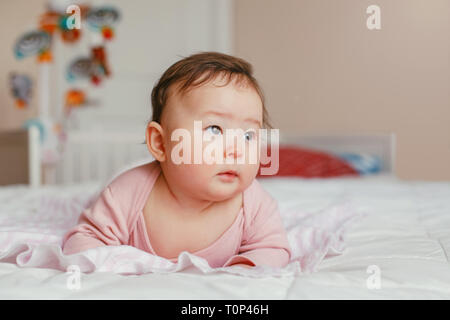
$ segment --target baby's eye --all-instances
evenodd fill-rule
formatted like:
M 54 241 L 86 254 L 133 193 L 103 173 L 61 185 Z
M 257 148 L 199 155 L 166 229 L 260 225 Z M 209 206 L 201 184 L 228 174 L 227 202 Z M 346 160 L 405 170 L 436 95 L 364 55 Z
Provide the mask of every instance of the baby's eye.
M 245 133 L 244 136 L 247 141 L 253 140 L 255 138 L 256 134 L 254 131 L 249 131 Z
M 209 126 L 204 130 L 215 135 L 222 134 L 222 130 L 219 126 L 215 125 L 210 125 L 212 126 Z

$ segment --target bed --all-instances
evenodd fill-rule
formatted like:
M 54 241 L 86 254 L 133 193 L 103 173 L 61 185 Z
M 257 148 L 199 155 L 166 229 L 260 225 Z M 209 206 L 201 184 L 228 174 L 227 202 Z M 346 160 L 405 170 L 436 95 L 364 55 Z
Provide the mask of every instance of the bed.
M 349 203 L 362 214 L 347 224 L 340 240 L 345 244 L 341 252 L 323 257 L 313 271 L 291 272 L 259 276 L 247 276 L 237 273 L 223 271 L 205 272 L 192 264 L 178 272 L 129 274 L 106 271 L 90 272 L 26 266 L 26 262 L 32 261 L 39 266 L 39 256 L 28 255 L 23 267 L 17 264 L 17 255 L 4 256 L 7 238 L 21 226 L 23 243 L 44 230 L 50 230 L 62 222 L 47 213 L 46 208 L 57 206 L 59 212 L 72 212 L 82 205 L 105 184 L 106 180 L 101 178 L 87 179 L 88 173 L 80 166 L 68 175 L 67 168 L 58 168 L 50 175 L 60 184 L 37 186 L 19 184 L 0 187 L 0 299 L 239 299 L 450 299 L 450 182 L 401 181 L 394 176 L 393 137 L 361 138 L 341 137 L 339 144 L 334 138 L 314 136 L 295 139 L 296 143 L 329 150 L 355 150 L 368 149 L 379 154 L 384 162 L 382 173 L 375 175 L 321 179 L 306 179 L 290 177 L 260 179 L 261 185 L 277 199 L 283 217 L 296 208 L 313 217 L 344 202 Z M 74 144 L 84 140 L 84 134 L 70 138 Z M 90 162 L 89 157 L 77 150 L 78 156 L 87 158 L 77 163 Z M 50 232 L 46 234 L 48 242 L 59 236 Z M 118 142 L 128 144 L 130 137 Z M 51 197 L 61 201 L 45 202 Z M 133 136 L 137 145 L 139 137 Z

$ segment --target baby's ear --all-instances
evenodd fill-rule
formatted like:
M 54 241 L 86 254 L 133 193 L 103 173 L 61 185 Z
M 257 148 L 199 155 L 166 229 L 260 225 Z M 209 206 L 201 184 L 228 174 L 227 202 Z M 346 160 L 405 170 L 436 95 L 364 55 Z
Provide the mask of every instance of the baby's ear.
M 149 151 L 156 160 L 162 162 L 166 160 L 166 154 L 164 144 L 164 131 L 160 124 L 152 120 L 148 125 L 146 129 L 146 143 Z

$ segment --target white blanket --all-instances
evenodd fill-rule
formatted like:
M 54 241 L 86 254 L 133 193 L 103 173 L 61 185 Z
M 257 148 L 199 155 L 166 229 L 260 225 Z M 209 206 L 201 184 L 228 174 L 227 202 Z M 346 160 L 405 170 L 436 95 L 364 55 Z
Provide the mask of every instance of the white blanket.
M 254 277 L 295 275 L 301 272 L 313 272 L 324 256 L 341 254 L 344 250 L 343 233 L 347 224 L 360 215 L 348 204 L 333 205 L 316 213 L 304 212 L 298 208 L 282 211 L 281 216 L 287 230 L 292 250 L 292 256 L 289 265 L 284 268 L 272 268 L 263 265 L 250 269 L 242 268 L 211 268 L 206 260 L 186 252 L 181 252 L 177 264 L 130 246 L 108 246 L 91 249 L 74 255 L 63 255 L 61 248 L 63 235 L 76 223 L 81 212 L 97 194 L 88 188 L 65 194 L 50 188 L 35 190 L 24 187 L 16 187 L 0 194 L 2 203 L 0 219 L 0 262 L 12 262 L 21 267 L 53 268 L 64 271 L 73 266 L 83 272 L 106 271 L 129 275 L 138 275 L 151 272 L 168 273 L 181 271 L 193 265 L 204 273 L 219 272 L 229 272 Z M 22 210 L 19 215 L 14 209 L 18 207 Z
M 390 179 L 342 179 L 312 180 L 280 178 L 261 180 L 264 186 L 278 201 L 294 254 L 292 263 L 286 268 L 277 270 L 265 268 L 243 269 L 237 267 L 212 269 L 203 260 L 186 253 L 181 254 L 178 264 L 171 264 L 128 246 L 92 249 L 82 254 L 67 256 L 61 254 L 59 245 L 64 230 L 75 223 L 80 209 L 84 207 L 97 189 L 96 185 L 32 190 L 22 187 L 0 188 L 0 260 L 0 298 L 76 298 L 225 299 L 260 299 L 339 298 L 343 299 L 426 298 L 450 299 L 450 266 L 448 259 L 450 244 L 450 183 L 408 183 Z M 80 267 L 81 288 L 74 289 L 69 285 L 74 265 Z

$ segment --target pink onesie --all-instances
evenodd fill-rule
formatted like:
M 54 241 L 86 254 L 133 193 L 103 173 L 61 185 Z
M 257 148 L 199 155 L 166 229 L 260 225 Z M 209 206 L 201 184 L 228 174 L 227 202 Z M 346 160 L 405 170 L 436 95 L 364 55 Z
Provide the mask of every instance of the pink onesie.
M 157 160 L 147 164 L 131 169 L 120 175 L 105 188 L 93 205 L 82 213 L 77 225 L 66 233 L 63 239 L 63 254 L 72 254 L 100 246 L 111 245 L 109 246 L 129 245 L 150 253 L 156 255 L 152 247 L 148 237 L 143 213 L 143 209 L 154 184 L 162 170 Z M 211 267 L 220 267 L 248 261 L 256 265 L 267 265 L 277 267 L 283 267 L 289 262 L 291 251 L 278 209 L 277 202 L 262 187 L 256 179 L 252 183 L 243 193 L 243 207 L 230 227 L 216 240 L 209 247 L 191 253 L 207 260 Z M 175 257 L 171 262 L 177 262 Z

